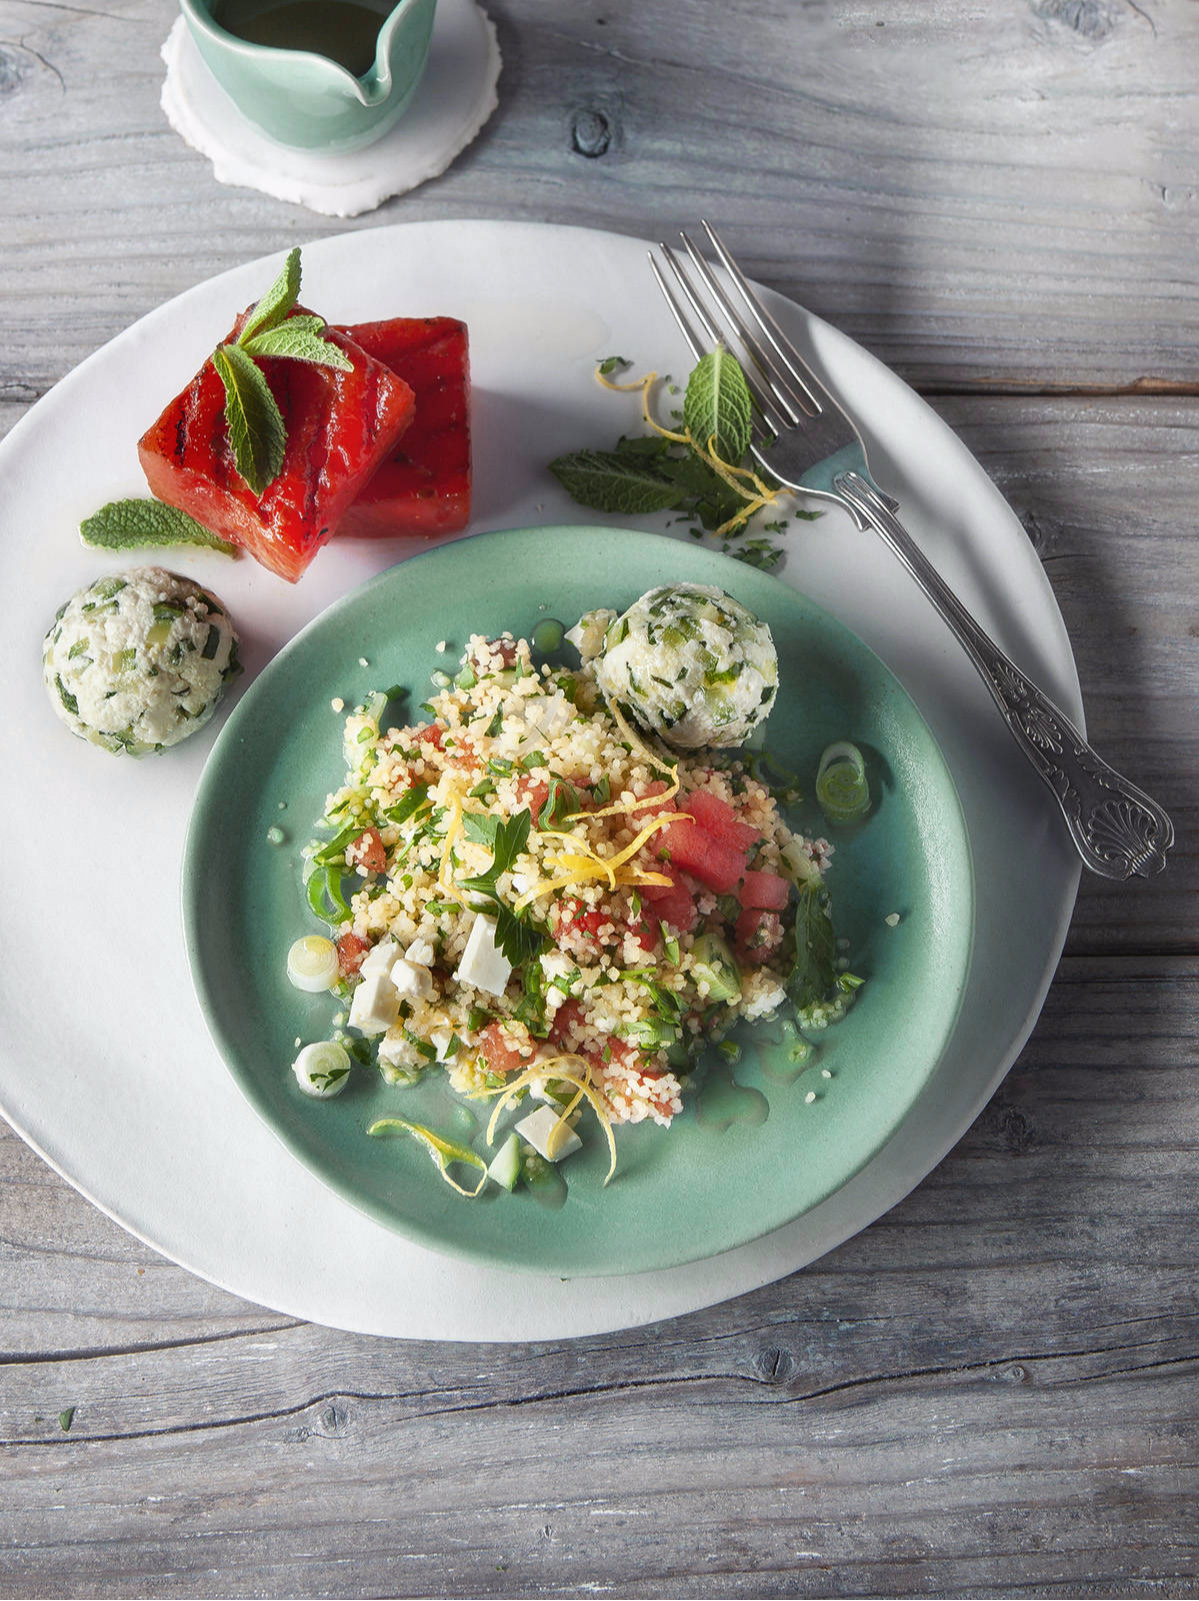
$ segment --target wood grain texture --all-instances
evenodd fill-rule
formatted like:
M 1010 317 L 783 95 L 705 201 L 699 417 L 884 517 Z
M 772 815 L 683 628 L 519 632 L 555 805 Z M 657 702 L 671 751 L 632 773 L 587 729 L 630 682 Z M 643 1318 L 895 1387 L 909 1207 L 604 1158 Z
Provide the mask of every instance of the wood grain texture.
M 111 335 L 169 296 L 241 260 L 322 234 L 403 219 L 498 215 L 605 226 L 640 235 L 711 213 L 757 274 L 828 316 L 922 387 L 1195 384 L 1199 328 L 1192 296 L 1199 14 L 1189 0 L 1022 0 L 997 8 L 943 0 L 888 0 L 885 6 L 798 0 L 654 0 L 631 7 L 590 0 L 490 0 L 505 59 L 500 112 L 445 176 L 347 226 L 215 181 L 207 162 L 173 136 L 159 108 L 160 46 L 174 14 L 169 0 L 110 0 L 97 8 L 41 0 L 0 0 L 0 124 L 6 269 L 0 287 L 0 396 L 29 401 Z
M 0 434 L 75 363 L 153 306 L 229 265 L 333 231 L 435 217 L 513 216 L 650 233 L 710 213 L 757 274 L 830 318 L 925 390 L 1015 506 L 1046 567 L 1073 640 L 1094 744 L 1170 807 L 1180 834 L 1168 873 L 1144 885 L 1084 883 L 1065 957 L 1023 1058 L 958 1148 L 898 1208 L 813 1267 L 749 1296 L 642 1331 L 506 1347 L 379 1341 L 317 1329 L 239 1301 L 164 1261 L 89 1206 L 8 1131 L 0 1138 L 0 1596 L 419 1595 L 469 1596 L 1199 1595 L 1199 1242 L 1197 811 L 1199 340 L 1194 262 L 1199 101 L 1199 8 L 1189 0 L 891 0 L 870 7 L 850 0 L 490 0 L 505 59 L 500 112 L 446 176 L 346 226 L 214 181 L 207 163 L 174 138 L 157 105 L 171 0 L 0 0 Z

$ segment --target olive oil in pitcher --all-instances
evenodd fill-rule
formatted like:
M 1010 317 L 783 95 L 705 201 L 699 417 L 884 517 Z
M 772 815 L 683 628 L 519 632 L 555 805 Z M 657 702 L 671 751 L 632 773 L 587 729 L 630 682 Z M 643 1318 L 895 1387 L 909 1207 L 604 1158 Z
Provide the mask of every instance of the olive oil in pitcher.
M 379 30 L 387 15 L 387 9 L 377 9 L 362 0 L 219 0 L 210 10 L 214 20 L 228 32 L 252 44 L 316 53 L 337 63 L 358 78 L 366 74 L 374 63 Z

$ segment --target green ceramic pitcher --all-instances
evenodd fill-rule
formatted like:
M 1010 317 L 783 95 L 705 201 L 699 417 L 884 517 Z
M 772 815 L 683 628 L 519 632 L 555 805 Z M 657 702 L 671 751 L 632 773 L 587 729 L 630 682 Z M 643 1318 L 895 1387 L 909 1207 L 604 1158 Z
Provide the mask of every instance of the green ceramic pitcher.
M 328 54 L 284 44 L 252 42 L 229 29 L 272 12 L 278 13 L 269 34 L 275 41 L 288 34 L 286 16 L 303 10 L 292 3 L 285 8 L 278 0 L 240 0 L 236 7 L 227 0 L 180 0 L 183 15 L 208 68 L 242 113 L 269 137 L 286 146 L 325 152 L 340 152 L 360 148 L 379 138 L 393 126 L 413 97 L 425 67 L 437 0 L 401 0 L 388 12 L 380 0 L 361 0 L 349 10 L 378 10 L 379 24 L 373 59 L 359 77 Z M 325 10 L 335 15 L 338 0 L 332 0 Z

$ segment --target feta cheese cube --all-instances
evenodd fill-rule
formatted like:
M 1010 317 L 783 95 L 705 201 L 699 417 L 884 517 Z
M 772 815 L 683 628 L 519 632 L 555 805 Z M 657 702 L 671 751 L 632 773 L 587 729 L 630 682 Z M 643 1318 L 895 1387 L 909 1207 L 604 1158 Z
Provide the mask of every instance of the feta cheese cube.
M 410 958 L 399 957 L 391 965 L 389 977 L 400 998 L 412 1001 L 421 1001 L 429 999 L 435 991 L 431 973 L 427 967 L 414 962 Z
M 348 1023 L 366 1035 L 377 1035 L 385 1032 L 397 1019 L 400 999 L 395 987 L 385 975 L 375 972 L 363 978 L 354 990 Z
M 444 1063 L 450 1060 L 448 1053 L 449 1047 L 454 1035 L 454 1031 L 449 1025 L 439 1025 L 430 1029 L 428 1034 L 429 1042 L 436 1050 L 438 1063 Z
M 372 947 L 362 962 L 359 972 L 365 977 L 370 977 L 375 975 L 388 976 L 393 962 L 399 954 L 399 947 L 396 941 L 389 937 Z
M 515 1124 L 515 1131 L 546 1160 L 556 1163 L 581 1148 L 582 1142 L 575 1130 L 561 1118 L 560 1111 L 549 1105 L 542 1105 Z
M 511 965 L 497 945 L 495 939 L 496 924 L 494 919 L 481 913 L 476 915 L 455 977 L 459 982 L 468 984 L 495 996 L 502 996 L 511 973 Z

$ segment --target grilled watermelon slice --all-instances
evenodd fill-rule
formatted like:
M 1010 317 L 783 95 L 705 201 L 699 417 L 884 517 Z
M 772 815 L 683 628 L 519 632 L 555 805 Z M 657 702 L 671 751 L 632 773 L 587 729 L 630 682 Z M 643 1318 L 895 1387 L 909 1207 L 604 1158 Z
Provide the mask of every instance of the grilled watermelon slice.
M 463 528 L 471 516 L 470 385 L 467 325 L 450 317 L 400 318 L 343 327 L 341 331 L 410 386 L 417 400 L 414 421 L 354 501 L 339 530 L 343 534 L 372 536 L 406 534 L 434 538 Z
M 334 533 L 351 502 L 412 420 L 415 401 L 411 387 L 339 330 L 327 327 L 326 334 L 354 363 L 348 373 L 297 360 L 266 358 L 260 364 L 285 422 L 287 441 L 282 471 L 257 497 L 236 471 L 224 415 L 225 389 L 210 359 L 139 441 L 139 457 L 153 495 L 195 517 L 202 525 L 245 547 L 260 563 L 292 583 L 298 580 L 320 548 Z M 248 313 L 242 313 L 228 338 L 236 339 Z

